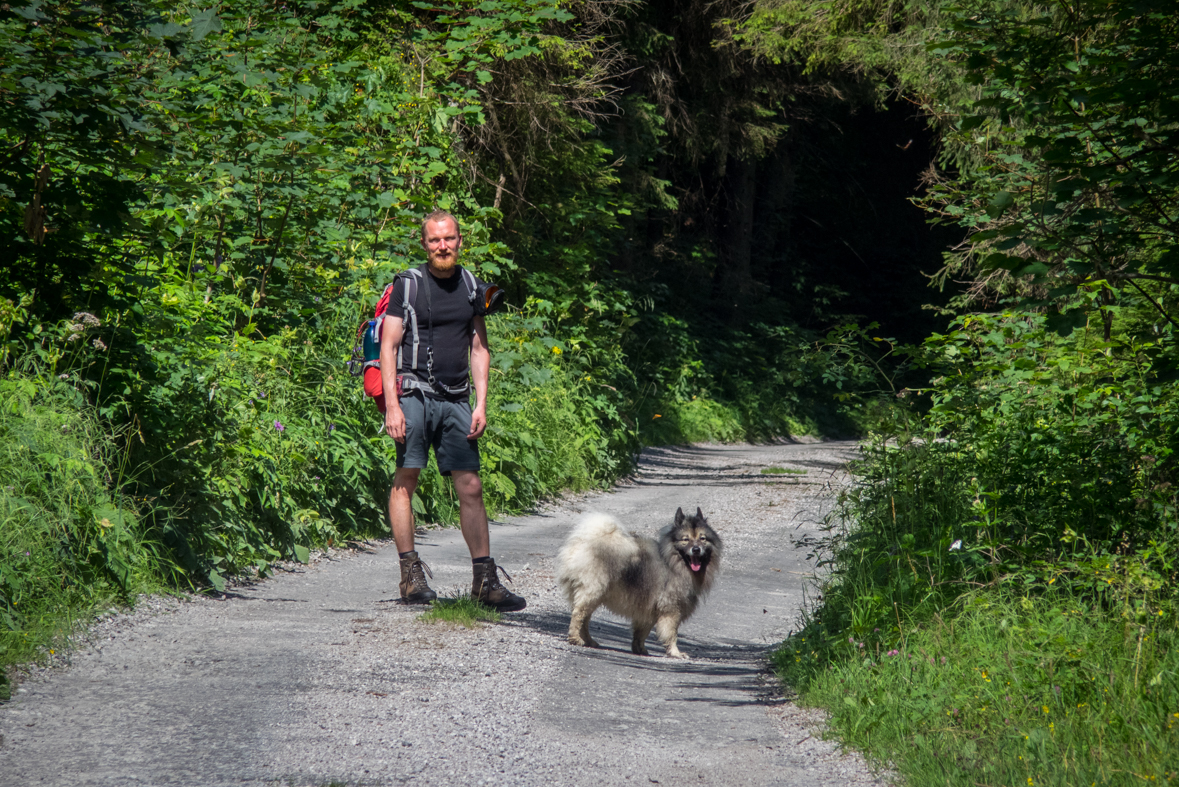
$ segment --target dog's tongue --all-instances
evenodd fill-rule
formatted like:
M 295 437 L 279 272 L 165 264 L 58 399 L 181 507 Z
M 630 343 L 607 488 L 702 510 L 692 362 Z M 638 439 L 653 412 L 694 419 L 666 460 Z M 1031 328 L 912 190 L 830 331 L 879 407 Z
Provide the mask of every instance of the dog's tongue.
M 701 562 L 694 560 L 690 560 L 689 563 L 690 567 L 693 572 L 697 572 L 701 570 L 702 566 Z

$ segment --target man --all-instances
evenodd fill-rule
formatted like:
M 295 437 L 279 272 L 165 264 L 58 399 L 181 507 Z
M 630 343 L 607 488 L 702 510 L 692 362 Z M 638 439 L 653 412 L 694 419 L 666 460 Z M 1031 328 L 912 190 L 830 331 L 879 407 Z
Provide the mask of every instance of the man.
M 486 428 L 486 399 L 489 379 L 490 355 L 484 318 L 476 314 L 456 260 L 463 241 L 456 218 L 444 211 L 434 211 L 421 222 L 421 242 L 427 256 L 427 273 L 419 278 L 413 308 L 416 313 L 418 352 L 410 352 L 412 325 L 406 328 L 404 308 L 406 278 L 398 276 L 388 302 L 381 338 L 380 359 L 383 388 L 386 393 L 385 431 L 397 442 L 397 466 L 389 501 L 390 524 L 401 560 L 400 594 L 405 603 L 427 603 L 437 597 L 426 581 L 427 570 L 415 551 L 412 497 L 432 446 L 441 473 L 452 477 L 459 501 L 461 530 L 473 561 L 472 596 L 499 611 L 517 611 L 525 608 L 526 600 L 508 591 L 499 581 L 496 565 L 490 555 L 488 522 L 483 497 L 477 441 Z M 476 394 L 476 405 L 472 411 L 469 398 L 471 380 Z M 397 376 L 402 375 L 400 395 L 387 395 L 398 391 Z

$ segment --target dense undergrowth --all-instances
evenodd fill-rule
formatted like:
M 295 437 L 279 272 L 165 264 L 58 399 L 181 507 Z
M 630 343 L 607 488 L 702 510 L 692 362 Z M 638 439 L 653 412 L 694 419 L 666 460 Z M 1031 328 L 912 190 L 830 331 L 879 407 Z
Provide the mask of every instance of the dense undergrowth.
M 826 537 L 811 545 L 829 571 L 801 629 L 775 655 L 777 667 L 806 700 L 830 709 L 834 727 L 846 740 L 895 768 L 912 784 L 1109 784 L 1172 783 L 1179 778 L 1179 621 L 1175 455 L 1176 396 L 1169 382 L 1173 360 L 1153 335 L 1116 334 L 1109 343 L 1084 331 L 1065 339 L 1046 329 L 1043 316 L 1011 314 L 962 319 L 951 333 L 928 340 L 926 359 L 940 371 L 929 390 L 933 408 L 907 432 L 868 443 Z

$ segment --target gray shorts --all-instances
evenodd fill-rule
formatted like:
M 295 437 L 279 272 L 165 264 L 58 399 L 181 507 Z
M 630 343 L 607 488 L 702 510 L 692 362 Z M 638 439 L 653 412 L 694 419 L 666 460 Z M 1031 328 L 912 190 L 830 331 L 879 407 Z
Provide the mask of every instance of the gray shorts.
M 454 471 L 477 471 L 481 468 L 477 440 L 467 440 L 472 418 L 472 409 L 467 401 L 454 402 L 432 399 L 420 393 L 409 393 L 399 400 L 406 422 L 406 438 L 404 443 L 396 441 L 396 467 L 423 468 L 427 467 L 429 447 L 433 447 L 439 470 L 443 475 L 449 475 Z

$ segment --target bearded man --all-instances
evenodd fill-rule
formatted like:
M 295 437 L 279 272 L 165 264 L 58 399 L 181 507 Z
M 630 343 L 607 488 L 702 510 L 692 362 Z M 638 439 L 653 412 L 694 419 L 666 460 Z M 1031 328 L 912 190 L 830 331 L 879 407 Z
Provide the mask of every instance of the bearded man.
M 385 430 L 396 442 L 396 470 L 389 500 L 391 527 L 401 561 L 400 597 L 407 603 L 427 603 L 437 597 L 425 578 L 428 570 L 415 551 L 412 497 L 432 447 L 441 473 L 452 478 L 459 502 L 461 530 L 473 562 L 472 596 L 500 612 L 524 610 L 527 601 L 509 591 L 499 582 L 498 569 L 490 554 L 488 521 L 483 498 L 478 440 L 487 426 L 486 401 L 491 360 L 484 318 L 476 313 L 456 260 L 463 241 L 457 220 L 449 213 L 438 209 L 422 220 L 421 239 L 428 263 L 419 280 L 414 304 L 418 336 L 405 327 L 405 276 L 398 276 L 390 295 L 381 336 L 380 358 L 383 389 L 396 395 L 386 395 Z M 474 410 L 469 404 L 472 382 L 476 398 Z M 417 352 L 409 352 L 410 341 L 417 343 Z

